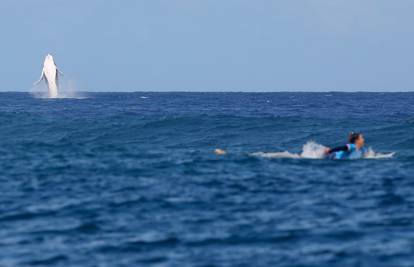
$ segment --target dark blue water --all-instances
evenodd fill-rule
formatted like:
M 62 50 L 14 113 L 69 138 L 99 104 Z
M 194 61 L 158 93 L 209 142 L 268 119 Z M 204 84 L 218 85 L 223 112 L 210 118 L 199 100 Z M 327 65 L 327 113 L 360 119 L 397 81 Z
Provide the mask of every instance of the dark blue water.
M 25 93 L 0 93 L 0 266 L 339 266 L 414 266 L 414 93 L 104 93 L 86 94 L 84 99 L 39 99 Z M 251 156 L 252 152 L 301 151 L 302 145 L 311 139 L 328 146 L 343 145 L 349 131 L 363 131 L 369 146 L 378 152 L 397 152 L 393 158 L 344 161 L 298 159 L 270 159 Z M 227 149 L 228 155 L 217 156 L 213 152 L 215 148 Z

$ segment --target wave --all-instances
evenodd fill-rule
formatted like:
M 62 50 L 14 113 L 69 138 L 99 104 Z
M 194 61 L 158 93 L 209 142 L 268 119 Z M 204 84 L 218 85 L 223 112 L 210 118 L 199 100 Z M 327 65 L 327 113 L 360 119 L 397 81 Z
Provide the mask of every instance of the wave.
M 313 141 L 308 141 L 303 147 L 301 153 L 292 153 L 288 151 L 280 152 L 257 152 L 250 154 L 253 156 L 265 158 L 280 158 L 303 159 L 325 159 L 327 158 L 325 153 L 326 147 Z M 380 153 L 376 152 L 370 147 L 367 152 L 364 156 L 364 158 L 369 159 L 383 159 L 392 158 L 395 154 L 395 152 L 389 153 Z

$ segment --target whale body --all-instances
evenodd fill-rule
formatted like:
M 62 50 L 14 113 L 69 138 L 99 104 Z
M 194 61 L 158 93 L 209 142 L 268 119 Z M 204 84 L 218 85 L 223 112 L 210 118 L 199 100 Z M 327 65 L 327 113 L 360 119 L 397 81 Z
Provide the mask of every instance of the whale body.
M 63 74 L 57 67 L 55 63 L 52 55 L 48 54 L 47 54 L 44 61 L 44 64 L 40 78 L 35 84 L 36 86 L 42 80 L 44 79 L 48 87 L 49 96 L 50 98 L 54 98 L 58 97 L 58 76 Z

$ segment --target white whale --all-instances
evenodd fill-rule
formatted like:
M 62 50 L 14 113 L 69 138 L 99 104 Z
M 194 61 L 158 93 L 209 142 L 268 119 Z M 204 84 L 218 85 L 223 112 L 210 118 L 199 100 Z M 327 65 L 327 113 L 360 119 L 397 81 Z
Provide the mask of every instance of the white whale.
M 58 97 L 58 76 L 63 74 L 57 67 L 55 63 L 52 55 L 48 54 L 45 57 L 43 69 L 39 80 L 34 83 L 34 86 L 38 84 L 44 79 L 48 87 L 49 95 L 50 98 L 54 98 Z

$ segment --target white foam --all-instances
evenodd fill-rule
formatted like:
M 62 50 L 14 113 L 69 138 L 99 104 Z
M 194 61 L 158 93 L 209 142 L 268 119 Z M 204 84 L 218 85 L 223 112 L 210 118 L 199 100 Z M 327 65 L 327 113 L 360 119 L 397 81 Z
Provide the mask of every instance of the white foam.
M 262 157 L 267 158 L 292 158 L 296 159 L 303 158 L 316 159 L 320 159 L 325 158 L 325 154 L 324 151 L 327 148 L 313 141 L 309 141 L 304 145 L 302 149 L 302 153 L 298 154 L 289 152 L 288 151 L 280 152 L 258 152 L 251 154 L 254 156 Z
M 325 159 L 326 157 L 325 151 L 326 147 L 313 141 L 309 141 L 303 146 L 301 154 L 296 153 L 292 153 L 288 151 L 280 152 L 257 152 L 250 154 L 253 156 L 265 158 L 280 158 L 303 159 Z M 383 159 L 392 158 L 395 154 L 395 152 L 389 153 L 378 153 L 373 150 L 370 147 L 367 152 L 364 156 L 364 158 L 371 159 Z
M 371 148 L 370 147 L 364 156 L 364 158 L 371 159 L 385 159 L 392 158 L 395 154 L 395 152 L 387 153 L 380 153 L 376 152 Z
M 326 157 L 325 150 L 326 152 L 326 147 L 313 141 L 308 141 L 303 147 L 301 155 L 301 158 L 318 159 L 322 159 Z
M 297 159 L 302 157 L 299 154 L 291 153 L 287 151 L 283 151 L 285 152 L 257 152 L 250 154 L 253 156 L 267 158 L 292 158 Z
M 83 93 L 77 91 L 76 88 L 75 83 L 71 80 L 62 80 L 61 83 L 58 94 L 54 97 L 51 98 L 44 88 L 44 86 L 39 86 L 34 87 L 30 90 L 30 92 L 34 98 L 49 99 L 83 99 L 90 98 Z M 41 92 L 40 90 L 39 92 L 39 87 L 40 87 Z
M 34 98 L 45 99 L 86 99 L 90 97 L 84 95 L 80 93 L 76 93 L 72 92 L 72 93 L 61 92 L 55 97 L 51 98 L 48 93 L 37 91 L 32 91 L 31 94 Z

